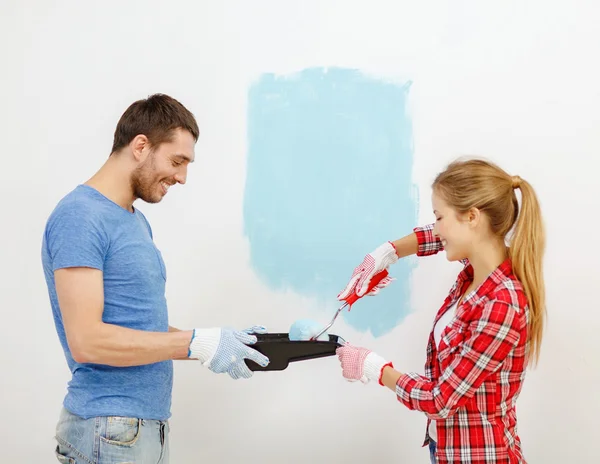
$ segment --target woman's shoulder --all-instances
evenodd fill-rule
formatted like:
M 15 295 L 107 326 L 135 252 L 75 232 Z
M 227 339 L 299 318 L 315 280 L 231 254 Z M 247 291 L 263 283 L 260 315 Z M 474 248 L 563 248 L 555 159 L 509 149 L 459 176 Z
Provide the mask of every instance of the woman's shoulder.
M 504 274 L 500 279 L 499 278 L 489 293 L 488 300 L 500 303 L 505 303 L 519 312 L 521 312 L 525 310 L 527 306 L 527 298 L 522 284 L 512 272 Z

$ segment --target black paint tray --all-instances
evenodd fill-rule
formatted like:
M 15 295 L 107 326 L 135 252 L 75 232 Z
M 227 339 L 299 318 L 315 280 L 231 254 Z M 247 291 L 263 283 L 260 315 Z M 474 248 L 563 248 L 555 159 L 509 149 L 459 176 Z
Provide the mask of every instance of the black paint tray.
M 249 346 L 263 354 L 269 358 L 270 362 L 268 366 L 263 367 L 251 360 L 245 359 L 247 365 L 251 371 L 278 371 L 285 370 L 288 366 L 290 362 L 294 362 L 331 356 L 336 355 L 336 349 L 346 342 L 340 336 L 329 334 L 329 341 L 322 341 L 318 340 L 310 341 L 301 341 L 289 340 L 289 333 L 268 333 L 266 334 L 254 334 L 257 338 L 257 342 Z

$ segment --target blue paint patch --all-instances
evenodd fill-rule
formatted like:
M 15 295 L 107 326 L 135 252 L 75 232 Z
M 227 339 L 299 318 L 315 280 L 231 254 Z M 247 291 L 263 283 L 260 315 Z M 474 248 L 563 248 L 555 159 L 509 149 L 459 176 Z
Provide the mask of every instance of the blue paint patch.
M 356 70 L 335 68 L 311 68 L 291 76 L 264 75 L 249 90 L 247 174 L 244 201 L 244 231 L 250 242 L 251 264 L 262 280 L 275 290 L 289 289 L 331 304 L 332 311 L 322 317 L 326 323 L 339 305 L 336 296 L 347 283 L 354 269 L 366 254 L 382 243 L 410 233 L 416 224 L 417 212 L 416 188 L 411 181 L 413 162 L 413 144 L 411 122 L 406 110 L 410 83 L 396 84 L 369 77 Z M 405 259 L 390 267 L 390 275 L 398 279 L 375 297 L 366 297 L 356 303 L 350 312 L 344 311 L 343 316 L 350 325 L 361 331 L 370 330 L 374 336 L 380 336 L 399 324 L 409 312 L 409 278 L 415 260 Z

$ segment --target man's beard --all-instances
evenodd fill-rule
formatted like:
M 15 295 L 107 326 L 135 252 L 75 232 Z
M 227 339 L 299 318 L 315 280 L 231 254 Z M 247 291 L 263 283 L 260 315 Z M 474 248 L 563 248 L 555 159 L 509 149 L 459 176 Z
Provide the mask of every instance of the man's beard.
M 162 199 L 162 195 L 158 194 L 159 180 L 155 178 L 154 171 L 154 154 L 152 153 L 146 161 L 135 169 L 131 176 L 130 182 L 134 196 L 134 198 L 138 198 L 148 203 L 159 203 Z

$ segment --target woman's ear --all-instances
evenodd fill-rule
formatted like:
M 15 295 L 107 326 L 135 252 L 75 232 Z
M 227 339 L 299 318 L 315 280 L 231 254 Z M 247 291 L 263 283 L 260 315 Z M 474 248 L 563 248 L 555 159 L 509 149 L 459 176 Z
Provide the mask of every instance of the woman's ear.
M 473 227 L 474 228 L 478 226 L 481 220 L 481 211 L 477 208 L 473 207 L 466 213 L 469 226 Z

